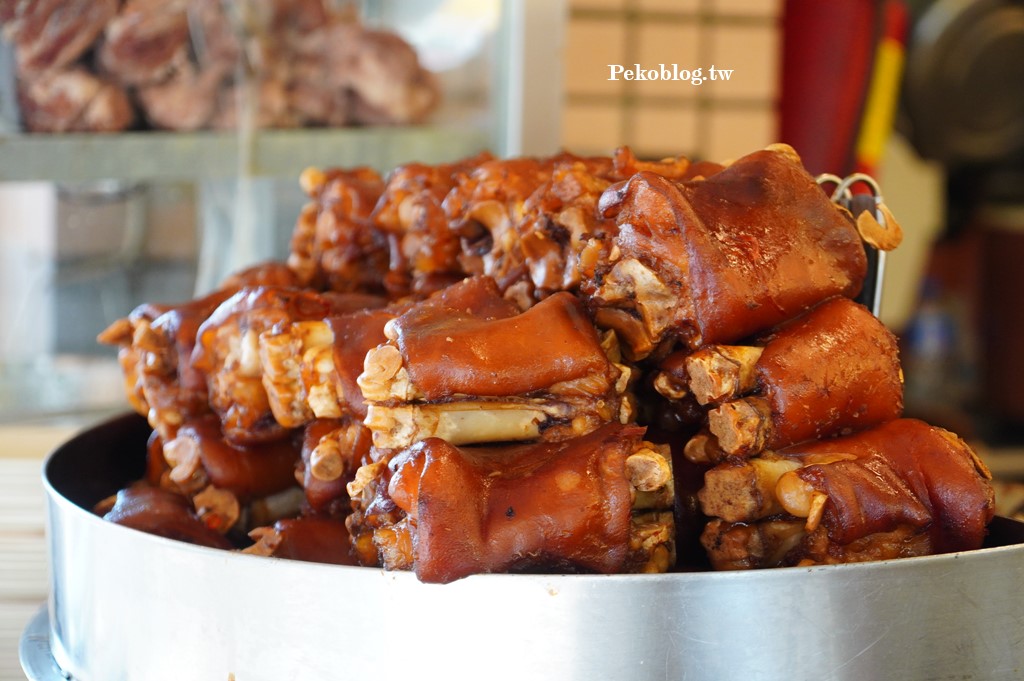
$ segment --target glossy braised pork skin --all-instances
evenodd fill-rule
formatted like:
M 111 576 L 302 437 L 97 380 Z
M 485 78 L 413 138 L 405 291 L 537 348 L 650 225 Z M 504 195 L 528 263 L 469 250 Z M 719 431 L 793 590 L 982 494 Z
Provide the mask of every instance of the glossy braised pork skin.
M 556 294 L 522 313 L 500 294 L 492 279 L 478 276 L 464 281 L 411 308 L 384 328 L 389 341 L 368 352 L 358 384 L 369 404 L 366 421 L 378 447 L 401 448 L 430 436 L 442 437 L 455 444 L 536 439 L 560 439 L 584 433 L 610 420 L 622 420 L 630 406 L 624 397 L 629 371 L 614 364 L 580 302 L 568 293 Z
M 642 172 L 604 192 L 600 206 L 603 215 L 615 218 L 618 228 L 613 241 L 615 255 L 597 266 L 594 277 L 584 284 L 598 321 L 619 330 L 635 357 L 644 357 L 665 340 L 675 338 L 694 350 L 704 344 L 733 342 L 786 321 L 833 295 L 856 296 L 866 273 L 866 257 L 852 218 L 838 211 L 795 157 L 786 150 L 765 150 L 745 156 L 707 179 L 679 183 L 651 172 Z
M 243 272 L 206 297 L 181 305 L 141 307 L 100 337 L 119 346 L 129 400 L 154 426 L 146 477 L 150 486 L 179 499 L 166 529 L 191 542 L 230 542 L 252 554 L 413 570 L 425 582 L 447 582 L 477 573 L 513 571 L 660 572 L 708 564 L 717 570 L 863 561 L 978 548 L 993 511 L 988 472 L 967 445 L 948 432 L 902 416 L 902 377 L 895 337 L 867 309 L 853 301 L 867 272 L 862 226 L 875 221 L 832 204 L 789 147 L 775 145 L 725 165 L 675 158 L 645 162 L 623 148 L 612 156 L 497 159 L 487 154 L 440 165 L 409 163 L 384 177 L 367 168 L 307 170 L 300 179 L 310 201 L 298 218 L 288 261 Z M 122 515 L 156 533 L 167 499 L 154 497 Z
M 190 366 L 204 375 L 208 386 L 210 407 L 221 417 L 226 437 L 235 442 L 244 444 L 274 440 L 284 436 L 287 429 L 275 420 L 263 380 L 264 374 L 259 347 L 259 336 L 281 326 L 303 321 L 318 320 L 380 303 L 377 299 L 365 295 L 321 293 L 289 287 L 244 287 L 219 305 L 199 327 L 196 333 L 196 344 L 190 359 Z
M 688 450 L 695 461 L 718 461 L 730 456 L 748 457 L 766 449 L 773 450 L 800 442 L 854 432 L 900 417 L 903 407 L 903 380 L 896 337 L 866 308 L 846 298 L 833 298 L 759 338 L 757 344 L 748 346 L 707 345 L 685 357 L 685 370 L 669 370 L 662 385 L 667 398 L 683 374 L 696 400 L 707 407 L 708 432 L 699 434 Z
M 648 448 L 642 441 L 643 428 L 610 424 L 582 437 L 557 443 L 497 447 L 459 448 L 437 438 L 424 439 L 391 459 L 389 482 L 378 487 L 378 495 L 386 494 L 403 513 L 399 522 L 376 527 L 378 543 L 395 542 L 394 528 L 410 533 L 411 565 L 422 581 L 448 582 L 474 573 L 556 568 L 613 573 L 624 569 L 638 547 L 631 547 L 635 490 L 631 485 L 626 459 Z M 641 550 L 643 561 L 655 559 L 653 546 Z M 382 554 L 389 556 L 389 547 L 382 547 Z M 667 551 L 664 540 L 656 545 Z M 663 476 L 659 488 L 669 481 Z
M 898 419 L 851 436 L 808 442 L 783 449 L 766 459 L 724 463 L 708 472 L 700 500 L 705 513 L 715 518 L 705 529 L 702 540 L 715 567 L 725 569 L 863 561 L 979 549 L 995 509 L 989 470 L 963 441 L 949 432 L 914 419 Z

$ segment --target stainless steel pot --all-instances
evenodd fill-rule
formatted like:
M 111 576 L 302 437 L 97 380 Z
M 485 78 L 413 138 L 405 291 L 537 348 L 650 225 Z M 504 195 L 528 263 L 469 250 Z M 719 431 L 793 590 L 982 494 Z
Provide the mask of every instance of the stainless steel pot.
M 59 448 L 46 465 L 52 576 L 48 618 L 51 654 L 63 672 L 83 681 L 233 679 L 237 681 L 389 678 L 614 680 L 683 679 L 853 679 L 1021 679 L 1024 669 L 1024 525 L 1000 517 L 992 524 L 989 547 L 973 552 L 865 564 L 743 572 L 616 576 L 570 575 L 482 575 L 445 585 L 422 585 L 413 574 L 270 559 L 191 546 L 106 523 L 85 509 L 142 472 L 146 425 L 133 415 L 92 428 Z

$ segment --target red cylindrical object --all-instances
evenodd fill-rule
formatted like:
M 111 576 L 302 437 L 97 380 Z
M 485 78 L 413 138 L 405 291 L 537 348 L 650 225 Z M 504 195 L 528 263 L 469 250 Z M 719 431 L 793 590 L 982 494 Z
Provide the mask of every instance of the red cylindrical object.
M 782 80 L 780 92 L 779 139 L 795 148 L 811 174 L 830 173 L 845 175 L 852 172 L 855 163 L 854 152 L 866 92 L 869 84 L 883 3 L 879 0 L 786 0 L 783 18 Z

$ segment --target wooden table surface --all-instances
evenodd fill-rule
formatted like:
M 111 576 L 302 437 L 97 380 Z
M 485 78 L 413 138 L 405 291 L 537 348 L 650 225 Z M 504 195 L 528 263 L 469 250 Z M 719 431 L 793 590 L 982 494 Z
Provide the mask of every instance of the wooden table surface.
M 41 472 L 46 455 L 78 429 L 74 426 L 0 426 L 0 681 L 25 681 L 18 657 L 18 647 L 21 635 L 29 620 L 46 601 L 48 589 L 48 573 L 45 537 L 45 508 Z

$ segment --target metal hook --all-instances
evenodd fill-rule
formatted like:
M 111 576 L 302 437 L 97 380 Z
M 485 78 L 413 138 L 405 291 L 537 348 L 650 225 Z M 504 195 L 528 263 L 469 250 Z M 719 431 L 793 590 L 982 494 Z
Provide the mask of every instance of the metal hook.
M 819 185 L 834 183 L 836 187 L 831 196 L 831 200 L 837 201 L 841 198 L 848 199 L 852 194 L 853 187 L 860 183 L 867 185 L 868 189 L 876 204 L 881 203 L 881 190 L 876 180 L 871 176 L 867 174 L 858 172 L 841 179 L 837 175 L 827 174 L 819 175 L 816 179 Z
M 832 184 L 837 187 L 843 183 L 843 178 L 837 175 L 830 173 L 822 173 L 815 177 L 816 183 L 824 189 L 825 185 Z M 829 197 L 834 201 L 836 200 L 834 196 Z
M 821 187 L 831 184 L 836 186 L 830 197 L 832 202 L 850 211 L 855 217 L 863 211 L 871 209 L 875 218 L 883 228 L 888 228 L 885 216 L 880 207 L 882 203 L 881 191 L 877 182 L 873 177 L 864 173 L 854 173 L 844 178 L 827 173 L 816 176 L 815 180 Z M 881 293 L 884 275 L 885 253 L 865 244 L 869 262 L 869 269 L 862 291 L 856 300 L 869 307 L 876 316 L 880 314 L 881 300 Z M 852 188 L 861 183 L 867 186 L 870 196 L 854 193 Z

